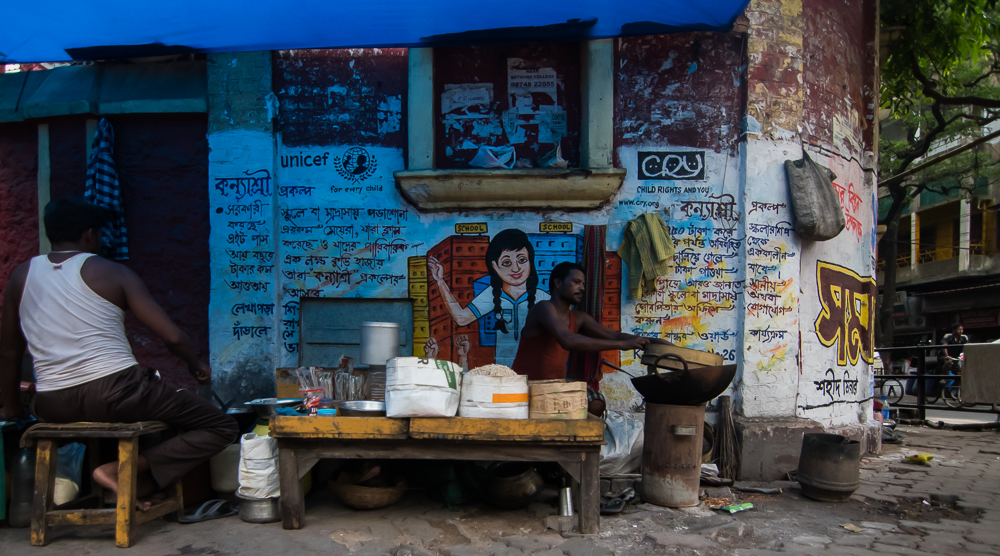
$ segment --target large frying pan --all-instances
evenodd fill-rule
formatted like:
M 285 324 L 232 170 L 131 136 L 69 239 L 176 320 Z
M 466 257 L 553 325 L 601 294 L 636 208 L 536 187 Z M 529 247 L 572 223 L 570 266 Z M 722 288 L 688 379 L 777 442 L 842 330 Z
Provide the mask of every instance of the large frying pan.
M 647 369 L 649 375 L 632 378 L 632 384 L 647 403 L 674 405 L 700 405 L 706 403 L 723 393 L 735 377 L 738 365 L 708 366 L 689 370 L 686 360 L 675 354 L 665 354 L 658 357 Z M 660 372 L 657 366 L 660 360 L 669 358 L 679 361 L 685 369 L 665 372 Z

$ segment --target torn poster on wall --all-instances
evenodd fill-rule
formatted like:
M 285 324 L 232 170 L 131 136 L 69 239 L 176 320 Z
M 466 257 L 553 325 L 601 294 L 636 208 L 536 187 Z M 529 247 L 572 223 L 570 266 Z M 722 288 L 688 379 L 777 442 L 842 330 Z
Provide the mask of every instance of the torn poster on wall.
M 520 144 L 526 142 L 528 137 L 524 126 L 537 126 L 538 143 L 558 143 L 566 133 L 566 112 L 557 104 L 558 75 L 555 69 L 547 67 L 541 68 L 529 68 L 525 60 L 518 58 L 508 58 L 508 95 L 509 109 L 503 113 L 503 122 L 510 144 Z

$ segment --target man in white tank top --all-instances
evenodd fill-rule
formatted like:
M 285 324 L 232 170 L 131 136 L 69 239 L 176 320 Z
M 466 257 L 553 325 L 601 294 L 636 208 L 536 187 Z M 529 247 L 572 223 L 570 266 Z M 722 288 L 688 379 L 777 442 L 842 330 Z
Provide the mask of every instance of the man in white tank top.
M 53 200 L 45 208 L 44 223 L 53 251 L 25 262 L 13 272 L 4 291 L 2 319 L 0 323 L 0 400 L 0 418 L 20 417 L 23 412 L 19 397 L 20 366 L 26 347 L 32 355 L 37 389 L 31 410 L 39 420 L 51 422 L 116 422 L 163 421 L 178 427 L 180 434 L 139 454 L 139 497 L 168 486 L 235 440 L 238 434 L 236 420 L 190 392 L 166 386 L 152 370 L 138 367 L 125 334 L 124 316 L 127 309 L 163 341 L 170 352 L 182 360 L 199 383 L 206 384 L 211 381 L 211 368 L 201 361 L 189 337 L 179 329 L 154 300 L 142 280 L 130 268 L 97 256 L 104 219 L 103 210 L 78 198 Z M 105 488 L 117 493 L 118 462 L 111 462 L 94 469 L 94 479 Z

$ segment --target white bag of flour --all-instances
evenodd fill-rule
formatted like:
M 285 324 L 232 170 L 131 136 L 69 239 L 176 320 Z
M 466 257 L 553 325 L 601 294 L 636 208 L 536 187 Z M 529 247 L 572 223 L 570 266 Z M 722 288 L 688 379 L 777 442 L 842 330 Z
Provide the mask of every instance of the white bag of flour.
M 454 363 L 447 361 L 414 357 L 396 357 L 387 363 L 385 397 L 387 417 L 394 418 L 421 417 L 455 417 L 459 406 L 462 378 L 462 368 Z

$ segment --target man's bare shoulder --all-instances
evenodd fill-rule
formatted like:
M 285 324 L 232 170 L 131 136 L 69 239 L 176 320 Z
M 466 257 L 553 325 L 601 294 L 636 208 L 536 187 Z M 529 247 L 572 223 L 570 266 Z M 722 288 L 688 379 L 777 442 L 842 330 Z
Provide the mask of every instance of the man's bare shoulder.
M 113 275 L 121 275 L 125 276 L 134 274 L 133 271 L 123 264 L 107 259 L 98 255 L 95 255 L 88 258 L 83 265 L 83 270 L 98 272 L 102 274 Z
M 22 290 L 27 278 L 31 263 L 31 258 L 16 267 L 9 277 L 7 283 L 8 287 L 11 287 L 18 291 Z

